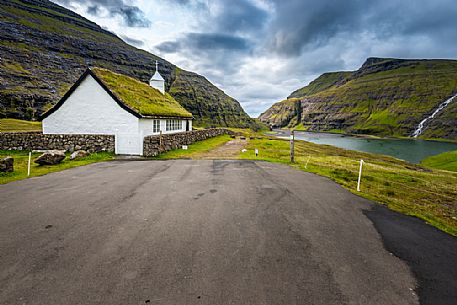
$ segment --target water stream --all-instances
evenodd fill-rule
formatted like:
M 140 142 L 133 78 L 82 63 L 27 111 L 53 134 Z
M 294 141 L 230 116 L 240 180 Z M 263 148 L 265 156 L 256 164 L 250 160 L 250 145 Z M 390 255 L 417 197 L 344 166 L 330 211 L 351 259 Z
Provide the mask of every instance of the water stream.
M 423 159 L 427 157 L 449 151 L 457 150 L 457 143 L 430 141 L 418 139 L 376 139 L 337 134 L 306 132 L 295 132 L 295 138 L 301 140 L 312 142 L 318 144 L 325 144 L 347 149 L 372 153 L 388 155 L 414 163 L 418 163 Z M 276 130 L 276 137 L 289 138 L 289 131 L 283 130 Z
M 457 94 L 456 94 L 439 105 L 437 109 L 429 116 L 421 121 L 418 126 L 417 128 L 412 135 L 412 136 L 416 138 L 423 132 L 426 122 L 432 119 L 441 111 L 449 105 L 457 96 Z

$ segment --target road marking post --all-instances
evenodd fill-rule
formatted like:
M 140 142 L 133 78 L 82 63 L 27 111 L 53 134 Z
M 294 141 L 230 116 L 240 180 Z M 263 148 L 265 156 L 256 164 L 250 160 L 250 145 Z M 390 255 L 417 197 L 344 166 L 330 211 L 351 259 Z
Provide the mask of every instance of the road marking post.
M 290 162 L 293 163 L 294 161 L 294 130 L 291 131 L 290 140 Z
M 361 192 L 360 191 L 360 186 L 361 182 L 362 170 L 364 161 L 361 159 L 360 161 L 359 174 L 358 178 L 357 191 Z
M 28 169 L 27 176 L 30 176 L 31 166 L 31 151 L 29 152 L 28 165 Z
M 257 157 L 259 152 L 257 148 L 255 148 L 255 156 Z

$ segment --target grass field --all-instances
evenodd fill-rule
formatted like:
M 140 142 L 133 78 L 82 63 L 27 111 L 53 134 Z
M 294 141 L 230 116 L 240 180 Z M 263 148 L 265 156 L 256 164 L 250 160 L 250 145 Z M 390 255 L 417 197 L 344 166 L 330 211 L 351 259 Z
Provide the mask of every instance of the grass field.
M 42 153 L 32 153 L 31 172 L 31 177 L 44 175 L 50 173 L 59 171 L 83 165 L 85 165 L 97 162 L 112 160 L 114 154 L 105 152 L 91 154 L 90 156 L 80 159 L 81 160 L 70 161 L 68 155 L 60 164 L 49 166 L 41 166 L 33 162 Z M 8 151 L 0 150 L 0 159 L 9 156 L 14 157 L 14 172 L 10 173 L 0 173 L 0 184 L 4 184 L 10 182 L 27 178 L 28 152 L 26 151 Z
M 189 145 L 187 150 L 179 149 L 166 152 L 152 158 L 155 159 L 172 159 L 187 158 L 191 158 L 195 157 L 199 154 L 201 154 L 213 149 L 231 140 L 230 136 L 226 135 L 223 135 L 215 137 L 206 140 L 197 142 L 193 144 Z
M 452 152 L 447 152 L 434 156 L 429 157 L 421 161 L 421 164 L 429 167 L 444 170 L 450 171 L 457 172 L 457 151 L 450 151 Z
M 0 119 L 0 132 L 11 132 L 24 131 L 22 132 L 31 131 L 40 131 L 42 130 L 42 126 L 41 122 L 35 122 L 23 120 L 13 119 Z

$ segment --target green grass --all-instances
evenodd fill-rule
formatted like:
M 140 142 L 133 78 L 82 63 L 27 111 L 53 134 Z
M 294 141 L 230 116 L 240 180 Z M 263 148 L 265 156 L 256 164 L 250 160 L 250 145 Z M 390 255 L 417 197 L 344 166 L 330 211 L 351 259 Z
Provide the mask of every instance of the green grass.
M 387 206 L 393 210 L 423 219 L 432 225 L 450 234 L 457 236 L 457 174 L 450 172 L 431 170 L 390 157 L 347 150 L 325 145 L 319 145 L 303 141 L 296 141 L 295 163 L 290 163 L 289 156 L 290 149 L 288 140 L 262 138 L 250 140 L 247 147 L 248 151 L 238 156 L 242 159 L 262 160 L 290 165 L 298 169 L 314 173 L 329 178 L 356 194 Z M 360 158 L 365 161 L 362 181 L 361 192 L 356 192 L 359 164 Z M 255 148 L 259 149 L 259 156 L 255 157 L 254 152 Z
M 22 120 L 14 119 L 0 119 L 0 132 L 13 132 L 24 131 L 22 132 L 31 131 L 40 131 L 42 130 L 42 126 L 41 122 L 35 122 Z
M 167 93 L 164 95 L 157 90 L 151 87 L 147 84 L 137 80 L 131 77 L 100 68 L 92 68 L 93 71 L 118 98 L 131 108 L 143 115 L 175 116 L 184 117 L 192 117 L 192 114 L 186 110 L 172 97 Z
M 32 153 L 31 172 L 31 177 L 40 176 L 50 173 L 60 171 L 71 168 L 98 162 L 112 160 L 114 154 L 106 152 L 93 153 L 87 157 L 74 161 L 70 161 L 68 155 L 60 164 L 49 166 L 41 166 L 33 162 L 42 153 Z M 28 151 L 8 151 L 0 150 L 0 159 L 9 156 L 14 157 L 14 172 L 10 173 L 0 173 L 0 184 L 4 184 L 10 182 L 27 178 L 28 155 Z
M 5 59 L 2 64 L 2 65 L 5 69 L 10 71 L 18 75 L 28 75 L 31 73 L 25 69 L 24 68 L 20 63 L 14 62 L 7 62 Z
M 174 150 L 163 153 L 153 158 L 154 159 L 174 159 L 187 158 L 191 158 L 200 153 L 206 152 L 215 148 L 231 140 L 231 137 L 228 135 L 222 135 L 194 143 L 189 145 L 187 150 L 179 149 Z
M 314 94 L 325 90 L 329 88 L 339 82 L 349 77 L 352 72 L 331 72 L 329 73 L 325 73 L 320 76 L 308 85 L 293 92 L 288 98 L 298 98 Z
M 428 167 L 444 170 L 450 171 L 457 172 L 457 151 L 450 151 L 452 152 L 447 152 L 434 156 L 429 157 L 421 161 L 421 164 Z

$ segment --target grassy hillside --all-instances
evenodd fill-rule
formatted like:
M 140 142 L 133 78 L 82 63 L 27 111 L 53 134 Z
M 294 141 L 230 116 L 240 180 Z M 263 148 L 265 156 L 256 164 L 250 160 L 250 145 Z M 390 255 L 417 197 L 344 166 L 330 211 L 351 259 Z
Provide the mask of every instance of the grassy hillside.
M 370 58 L 359 70 L 352 72 L 340 72 L 332 74 L 325 74 L 306 87 L 298 90 L 292 94 L 296 97 L 302 95 L 299 99 L 301 113 L 297 122 L 282 121 L 276 126 L 286 126 L 303 124 L 311 130 L 319 130 L 323 131 L 335 129 L 344 131 L 348 133 L 359 133 L 389 136 L 410 136 L 422 119 L 431 114 L 438 105 L 453 95 L 457 93 L 457 61 L 449 60 L 407 60 Z M 421 137 L 427 138 L 438 138 L 457 139 L 457 102 L 453 102 L 430 123 Z M 268 111 L 259 118 L 266 123 L 276 123 L 272 116 L 279 114 L 274 111 Z M 299 113 L 289 114 L 282 113 L 281 117 L 293 117 Z M 273 105 L 277 109 L 289 111 L 280 105 Z
M 22 120 L 14 119 L 0 119 L 0 132 L 15 132 L 22 131 L 20 132 L 35 131 L 42 131 L 42 127 L 41 122 L 34 122 Z
M 457 172 L 457 151 L 450 151 L 452 152 L 447 152 L 434 156 L 429 157 L 421 161 L 421 164 L 428 167 L 444 170 Z
M 166 81 L 166 90 L 182 105 L 194 115 L 196 125 L 240 126 L 245 127 L 254 124 L 237 101 L 227 95 L 200 75 L 180 69 L 174 65 L 154 55 L 129 45 L 110 32 L 71 11 L 46 0 L 9 0 L 0 4 L 0 118 L 35 119 L 57 102 L 88 66 L 101 67 L 133 77 L 147 83 L 155 70 L 155 60 L 160 61 L 159 70 Z
M 332 72 L 328 73 L 324 73 L 315 80 L 310 83 L 309 85 L 292 92 L 288 99 L 294 98 L 298 98 L 311 95 L 325 90 L 339 83 L 343 83 L 351 74 L 351 72 Z

